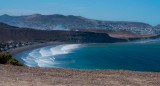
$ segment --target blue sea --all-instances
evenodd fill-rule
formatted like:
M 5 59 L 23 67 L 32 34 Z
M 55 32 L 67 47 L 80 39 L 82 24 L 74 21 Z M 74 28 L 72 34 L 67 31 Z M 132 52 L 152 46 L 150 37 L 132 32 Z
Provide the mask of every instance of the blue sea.
M 36 67 L 46 67 L 65 68 L 85 69 L 111 69 L 120 70 L 118 69 L 126 70 L 141 71 L 160 72 L 160 39 L 157 39 L 153 40 L 147 40 L 131 42 L 121 43 L 100 44 L 67 44 L 55 45 L 37 48 L 36 49 L 32 49 L 21 52 L 14 55 L 15 58 L 20 61 L 27 66 Z

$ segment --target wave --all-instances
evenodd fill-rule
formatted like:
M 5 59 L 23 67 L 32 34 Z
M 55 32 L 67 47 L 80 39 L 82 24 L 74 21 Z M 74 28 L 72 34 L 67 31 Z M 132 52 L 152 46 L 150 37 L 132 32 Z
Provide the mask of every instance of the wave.
M 81 45 L 79 44 L 69 44 L 65 45 L 61 45 L 54 47 L 50 49 L 53 55 L 66 54 L 70 53 L 71 51 L 72 50 L 77 48 Z
M 34 50 L 27 55 L 26 57 L 22 57 L 22 59 L 25 63 L 25 65 L 29 66 L 36 65 L 36 62 L 35 62 L 38 56 L 37 50 L 38 51 L 40 50 L 36 49 Z
M 26 62 L 24 63 L 28 66 L 36 66 L 34 65 L 41 67 L 53 67 L 55 63 L 56 64 L 60 64 L 58 63 L 56 63 L 55 60 L 55 56 L 57 55 L 64 54 L 68 54 L 72 52 L 72 50 L 79 48 L 81 44 L 63 44 L 65 45 L 60 45 L 52 47 L 45 47 L 37 49 L 34 50 L 29 53 L 27 57 L 23 58 L 22 59 Z
M 40 58 L 35 60 L 35 61 L 39 67 L 53 67 L 54 63 L 55 65 L 54 60 L 56 59 L 49 57 L 47 58 Z
M 51 56 L 52 54 L 50 50 L 49 51 L 48 47 L 43 47 L 45 48 L 41 48 L 39 52 L 40 53 L 42 57 L 47 56 Z

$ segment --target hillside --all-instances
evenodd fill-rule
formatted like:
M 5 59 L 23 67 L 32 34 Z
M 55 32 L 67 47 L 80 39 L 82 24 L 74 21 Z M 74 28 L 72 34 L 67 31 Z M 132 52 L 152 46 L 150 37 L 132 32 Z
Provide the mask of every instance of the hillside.
M 73 29 L 71 30 L 83 29 L 81 30 L 88 29 L 95 29 L 112 30 L 116 31 L 119 30 L 124 30 L 136 33 L 142 33 L 151 34 L 156 32 L 154 28 L 150 25 L 145 23 L 137 22 L 129 22 L 111 21 L 104 21 L 89 19 L 79 16 L 67 15 L 69 16 L 59 15 L 60 14 L 49 15 L 33 14 L 34 15 L 18 16 L 14 16 L 4 15 L 0 16 L 0 22 L 3 22 L 7 24 L 16 26 L 20 27 L 24 27 L 37 29 L 46 30 L 68 30 Z
M 154 25 L 154 30 L 155 28 L 156 33 L 160 33 L 160 24 L 155 26 Z
M 152 72 L 137 72 L 133 71 L 117 70 L 94 70 L 72 69 L 54 68 L 45 68 L 27 67 L 22 67 L 12 66 L 0 65 L 0 84 L 1 82 L 0 86 L 54 86 L 52 85 L 57 86 L 159 86 L 160 84 L 160 73 Z
M 14 27 L 1 23 L 0 24 L 0 42 L 6 42 L 11 40 L 16 41 L 28 42 L 29 40 L 30 42 L 33 41 L 44 42 L 49 41 L 62 42 L 66 42 L 83 43 L 111 43 L 125 41 L 127 40 L 115 38 L 110 37 L 108 34 L 102 33 L 87 32 L 73 31 L 61 31 L 53 30 L 55 31 L 51 30 L 53 31 L 47 30 L 38 30 L 27 28 L 22 28 Z
M 18 27 L 8 25 L 0 22 L 0 29 L 5 28 L 5 29 L 10 28 L 16 28 Z
M 159 28 L 160 30 L 160 24 L 158 25 L 156 25 L 155 28 Z
M 86 32 L 90 32 L 101 33 L 105 33 L 114 38 L 120 38 L 124 39 L 135 38 L 145 38 L 155 36 L 157 36 L 157 34 L 152 34 L 138 33 L 134 33 L 129 31 L 123 30 L 117 30 L 119 31 L 115 30 L 111 30 L 97 29 L 77 29 L 76 27 L 76 30 Z

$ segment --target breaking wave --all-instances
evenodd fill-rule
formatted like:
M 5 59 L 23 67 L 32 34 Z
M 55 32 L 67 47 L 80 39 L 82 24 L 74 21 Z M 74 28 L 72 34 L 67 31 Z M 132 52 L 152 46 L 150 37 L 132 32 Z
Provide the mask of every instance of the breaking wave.
M 78 48 L 82 45 L 80 44 L 63 44 L 65 45 L 50 46 L 37 49 L 31 51 L 26 57 L 22 58 L 22 59 L 25 63 L 25 65 L 30 66 L 36 66 L 34 65 L 41 67 L 54 67 L 55 64 L 60 64 L 57 62 L 55 62 L 55 57 L 56 55 L 67 54 L 72 53 L 73 50 Z

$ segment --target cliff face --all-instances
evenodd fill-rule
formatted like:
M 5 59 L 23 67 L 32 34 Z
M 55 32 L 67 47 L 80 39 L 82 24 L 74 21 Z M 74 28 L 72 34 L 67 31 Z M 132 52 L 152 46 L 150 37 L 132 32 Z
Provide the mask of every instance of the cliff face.
M 11 28 L 5 28 L 4 29 L 5 25 L 3 25 L 2 29 L 0 25 L 0 42 L 4 42 L 12 40 L 15 41 L 49 41 L 66 42 L 83 43 L 111 43 L 125 41 L 127 40 L 121 39 L 113 38 L 108 35 L 109 34 L 102 33 L 86 32 L 69 31 L 54 31 L 42 30 L 38 30 L 26 28 L 15 28 L 17 27 Z
M 35 15 L 21 16 L 12 16 L 6 15 L 0 16 L 0 22 L 3 22 L 12 25 L 20 27 L 35 28 L 35 29 L 48 30 L 56 30 L 60 29 L 67 30 L 73 28 L 71 29 L 78 28 L 83 30 L 84 29 L 96 29 L 113 30 L 124 30 L 133 32 L 138 33 L 154 33 L 154 30 L 152 26 L 148 24 L 144 23 L 136 22 L 129 22 L 111 21 L 102 21 L 89 19 L 79 16 L 75 16 L 71 15 L 67 16 L 57 14 L 53 15 L 49 15 L 33 14 Z

